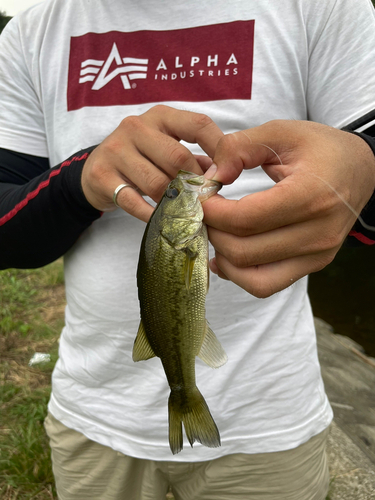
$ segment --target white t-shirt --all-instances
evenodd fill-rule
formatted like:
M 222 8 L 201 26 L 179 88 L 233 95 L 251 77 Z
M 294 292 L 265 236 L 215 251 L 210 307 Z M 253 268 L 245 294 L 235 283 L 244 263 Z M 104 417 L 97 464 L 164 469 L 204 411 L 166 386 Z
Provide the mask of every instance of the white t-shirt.
M 200 1 L 110 0 L 88 4 L 83 0 L 47 0 L 13 19 L 0 37 L 0 147 L 50 158 L 52 166 L 78 150 L 101 142 L 127 115 L 138 115 L 158 103 L 208 114 L 226 133 L 251 127 L 273 119 L 308 119 L 341 127 L 375 108 L 374 86 L 375 80 L 375 27 L 373 9 L 370 0 L 281 0 L 277 2 L 236 0 L 229 2 Z M 222 447 L 213 450 L 197 444 L 191 449 L 186 440 L 182 453 L 173 457 L 168 445 L 167 383 L 159 358 L 133 363 L 132 348 L 140 319 L 135 274 L 144 224 L 118 209 L 94 222 L 64 257 L 67 301 L 66 322 L 60 341 L 60 356 L 53 374 L 53 389 L 49 409 L 58 420 L 98 442 L 131 456 L 160 460 L 201 461 L 236 452 L 255 453 L 292 449 L 328 427 L 333 415 L 323 388 L 317 354 L 315 334 L 305 278 L 268 299 L 256 299 L 232 283 L 212 277 L 207 302 L 207 318 L 229 357 L 227 364 L 215 371 L 197 359 L 197 383 L 221 432 Z M 224 187 L 222 194 L 234 198 L 271 187 L 273 183 L 260 168 L 243 173 L 231 186 Z

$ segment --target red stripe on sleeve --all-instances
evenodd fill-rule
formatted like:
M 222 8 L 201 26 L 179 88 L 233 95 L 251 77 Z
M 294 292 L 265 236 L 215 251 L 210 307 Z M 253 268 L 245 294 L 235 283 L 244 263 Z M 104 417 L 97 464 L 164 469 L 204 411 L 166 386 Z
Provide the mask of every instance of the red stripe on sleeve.
M 89 156 L 89 153 L 85 153 L 80 157 L 75 157 L 62 163 L 59 169 L 52 171 L 49 176 L 45 181 L 41 182 L 35 190 L 31 192 L 9 212 L 3 216 L 0 220 L 0 227 L 6 223 L 10 220 L 21 210 L 27 205 L 29 201 L 33 199 L 39 194 L 41 190 L 45 188 L 50 184 L 51 178 L 56 176 L 60 174 L 62 168 L 70 165 L 74 162 L 84 160 Z
M 349 236 L 353 236 L 354 237 L 362 243 L 368 245 L 374 245 L 375 243 L 375 241 L 358 232 L 354 231 L 349 232 Z

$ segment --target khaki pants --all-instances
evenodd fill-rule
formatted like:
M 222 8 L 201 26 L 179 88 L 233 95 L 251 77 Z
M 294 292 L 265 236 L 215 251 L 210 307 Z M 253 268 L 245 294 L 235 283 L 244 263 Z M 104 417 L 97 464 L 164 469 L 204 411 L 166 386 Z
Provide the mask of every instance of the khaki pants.
M 325 451 L 328 429 L 298 447 L 287 451 L 252 455 L 242 454 L 234 454 L 210 461 L 191 463 L 146 460 L 129 457 L 88 439 L 82 434 L 68 428 L 49 414 L 46 419 L 45 426 L 51 444 L 53 468 L 59 500 L 165 500 L 170 485 L 176 500 L 324 500 L 328 491 L 329 477 Z

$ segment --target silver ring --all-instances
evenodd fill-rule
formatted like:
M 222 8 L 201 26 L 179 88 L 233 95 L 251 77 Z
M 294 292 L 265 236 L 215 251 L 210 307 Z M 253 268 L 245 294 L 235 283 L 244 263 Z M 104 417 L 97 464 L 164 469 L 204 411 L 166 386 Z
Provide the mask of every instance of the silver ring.
M 129 184 L 123 183 L 124 184 L 120 184 L 115 190 L 113 196 L 113 202 L 117 207 L 122 208 L 118 205 L 117 201 L 117 197 L 120 191 L 124 188 L 129 187 L 134 189 L 134 187 L 133 186 Z

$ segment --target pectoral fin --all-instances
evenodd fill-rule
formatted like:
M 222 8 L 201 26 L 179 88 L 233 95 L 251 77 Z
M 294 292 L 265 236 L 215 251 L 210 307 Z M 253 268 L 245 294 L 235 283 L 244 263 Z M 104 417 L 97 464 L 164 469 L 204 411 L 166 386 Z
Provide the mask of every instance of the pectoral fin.
M 141 320 L 139 327 L 137 335 L 134 343 L 132 357 L 135 362 L 149 359 L 155 357 L 155 353 L 150 345 L 146 335 L 144 327 Z
M 200 351 L 198 355 L 206 364 L 213 368 L 218 368 L 223 365 L 227 362 L 227 355 L 224 350 L 217 338 L 207 322 L 206 325 L 206 331 L 205 335 Z
M 185 285 L 187 290 L 191 289 L 190 288 L 191 281 L 195 263 L 197 255 L 197 253 L 190 251 L 192 250 L 186 249 L 186 256 L 184 269 L 185 281 Z

